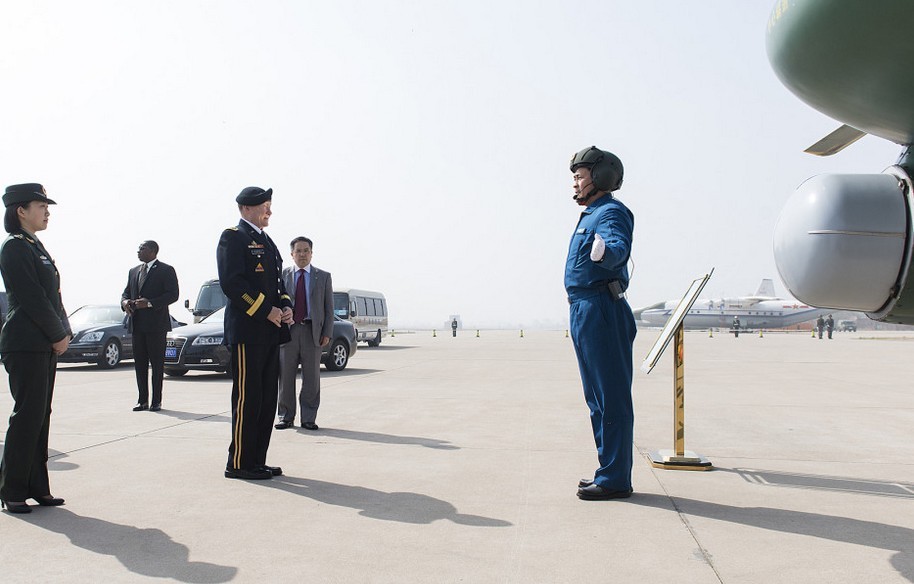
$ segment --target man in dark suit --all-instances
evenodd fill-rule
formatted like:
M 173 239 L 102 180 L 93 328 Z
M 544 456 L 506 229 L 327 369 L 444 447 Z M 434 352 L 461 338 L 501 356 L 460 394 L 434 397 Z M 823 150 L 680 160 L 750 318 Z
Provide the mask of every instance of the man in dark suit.
M 291 340 L 280 347 L 280 367 L 281 374 L 278 404 L 279 421 L 275 426 L 276 430 L 292 427 L 295 416 L 295 390 L 297 371 L 300 363 L 302 372 L 302 387 L 299 399 L 301 411 L 301 427 L 310 430 L 317 430 L 316 417 L 320 402 L 320 361 L 323 347 L 331 342 L 333 321 L 333 294 L 331 274 L 319 269 L 311 264 L 313 245 L 310 239 L 301 236 L 292 240 L 290 244 L 294 265 L 282 270 L 282 279 L 293 305 L 293 323 L 290 327 Z
M 217 262 L 220 285 L 227 298 L 224 341 L 232 353 L 232 434 L 225 477 L 251 480 L 268 479 L 282 474 L 281 468 L 266 465 L 266 454 L 269 446 L 276 408 L 279 371 L 279 345 L 289 340 L 288 324 L 292 321 L 292 304 L 281 279 L 282 259 L 273 241 L 263 230 L 270 222 L 272 190 L 247 186 L 236 198 L 241 218 L 238 225 L 224 230 L 217 246 Z
M 164 356 L 167 332 L 172 329 L 168 306 L 178 300 L 179 294 L 178 280 L 173 267 L 157 260 L 158 244 L 150 240 L 140 244 L 137 255 L 142 263 L 129 271 L 127 284 L 122 294 L 122 308 L 128 315 L 128 328 L 132 334 L 134 360 L 139 396 L 133 411 L 157 411 L 161 409 L 164 368 Z M 149 364 L 152 368 L 152 403 L 149 405 Z

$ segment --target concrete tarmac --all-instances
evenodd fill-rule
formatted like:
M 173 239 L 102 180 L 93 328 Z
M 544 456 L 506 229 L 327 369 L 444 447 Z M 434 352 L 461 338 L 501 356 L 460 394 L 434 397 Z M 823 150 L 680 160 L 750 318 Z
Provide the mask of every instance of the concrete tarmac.
M 230 380 L 220 375 L 194 373 L 166 380 L 162 412 L 131 412 L 137 396 L 131 363 L 105 372 L 88 365 L 61 365 L 53 404 L 50 469 L 53 493 L 68 500 L 62 508 L 35 508 L 29 516 L 0 513 L 0 582 L 119 582 L 510 583 L 914 583 L 914 463 L 909 456 L 914 432 L 914 335 L 902 333 L 841 333 L 829 342 L 800 334 L 741 335 L 686 333 L 685 447 L 710 459 L 716 470 L 697 472 L 653 469 L 645 454 L 673 447 L 672 358 L 668 353 L 650 376 L 636 370 L 659 331 L 640 330 L 636 342 L 634 495 L 628 500 L 585 502 L 575 497 L 577 479 L 591 476 L 597 461 L 571 341 L 560 331 L 476 331 L 398 334 L 377 348 L 361 348 L 343 373 L 322 372 L 322 401 L 316 433 L 298 428 L 274 432 L 268 463 L 282 466 L 286 474 L 271 481 L 228 480 L 222 476 L 230 433 Z M 6 420 L 12 406 L 5 374 L 0 374 L 0 419 Z

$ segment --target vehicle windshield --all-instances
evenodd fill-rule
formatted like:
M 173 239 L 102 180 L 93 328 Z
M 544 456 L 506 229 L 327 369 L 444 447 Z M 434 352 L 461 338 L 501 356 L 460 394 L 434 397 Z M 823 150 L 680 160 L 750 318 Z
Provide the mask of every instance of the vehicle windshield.
M 125 314 L 118 306 L 111 306 L 85 306 L 80 308 L 75 311 L 68 317 L 70 322 L 71 327 L 83 327 L 91 325 L 110 324 L 119 324 L 123 321 Z
M 333 294 L 334 304 L 334 314 L 344 319 L 349 319 L 349 297 L 347 293 L 336 292 Z
M 212 323 L 216 323 L 224 321 L 224 316 L 226 308 L 223 305 L 223 307 L 201 320 L 201 322 Z
M 203 285 L 200 289 L 196 304 L 195 309 L 199 311 L 212 311 L 217 309 L 226 305 L 227 299 L 218 283 Z

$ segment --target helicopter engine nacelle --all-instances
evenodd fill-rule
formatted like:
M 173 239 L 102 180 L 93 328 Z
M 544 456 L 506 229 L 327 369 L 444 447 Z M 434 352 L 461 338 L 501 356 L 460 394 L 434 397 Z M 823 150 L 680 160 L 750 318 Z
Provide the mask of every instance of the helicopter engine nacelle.
M 855 175 L 847 174 L 820 175 L 809 179 L 799 186 L 782 211 L 774 233 L 774 254 L 778 270 L 787 289 L 800 301 L 815 307 L 864 311 L 872 319 L 914 325 L 914 282 L 908 287 L 912 248 L 911 181 L 902 168 L 893 165 L 882 174 Z

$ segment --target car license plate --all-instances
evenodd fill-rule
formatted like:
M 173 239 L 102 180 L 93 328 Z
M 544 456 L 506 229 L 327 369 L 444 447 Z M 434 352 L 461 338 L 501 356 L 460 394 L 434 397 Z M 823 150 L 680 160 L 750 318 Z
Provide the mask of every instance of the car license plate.
M 177 357 L 177 348 L 175 347 L 166 347 L 165 352 L 165 358 L 168 359 L 176 359 Z

